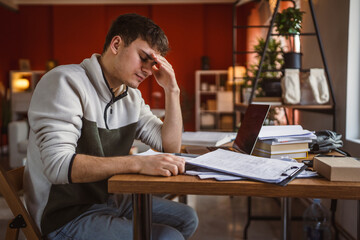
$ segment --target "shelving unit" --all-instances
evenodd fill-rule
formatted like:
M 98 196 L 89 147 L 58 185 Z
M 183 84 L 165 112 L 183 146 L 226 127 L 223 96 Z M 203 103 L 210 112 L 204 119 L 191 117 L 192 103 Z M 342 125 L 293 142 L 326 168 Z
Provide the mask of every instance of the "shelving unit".
M 297 110 L 319 112 L 327 114 L 331 114 L 333 117 L 333 130 L 336 131 L 336 102 L 331 82 L 331 78 L 329 73 L 321 39 L 319 32 L 315 14 L 313 6 L 312 0 L 308 0 L 309 5 L 314 26 L 315 32 L 311 33 L 301 33 L 300 36 L 315 36 L 317 40 L 320 51 L 328 85 L 330 90 L 331 100 L 328 104 L 316 105 L 276 105 L 276 107 L 282 107 L 291 111 L 291 116 L 292 120 L 291 123 L 288 117 L 287 122 L 294 125 L 294 111 Z M 262 52 L 257 74 L 252 80 L 253 82 L 253 86 L 252 91 L 249 98 L 249 103 L 253 102 L 254 95 L 262 69 L 263 62 L 268 44 L 271 36 L 276 36 L 280 35 L 272 32 L 274 24 L 275 18 L 277 14 L 279 7 L 281 1 L 290 1 L 288 0 L 277 0 L 273 15 L 271 19 L 270 25 L 242 26 L 237 25 L 237 12 L 236 10 L 241 0 L 237 0 L 234 4 L 233 11 L 233 66 L 237 65 L 236 64 L 236 56 L 239 54 L 251 54 L 255 51 L 238 51 L 236 42 L 237 29 L 250 27 L 255 28 L 266 28 L 268 29 L 265 46 L 263 52 Z M 247 104 L 241 103 L 234 103 L 234 111 L 238 111 L 242 113 L 246 112 Z M 300 69 L 300 72 L 305 72 L 309 71 L 309 69 Z M 283 71 L 280 68 L 279 71 Z M 235 78 L 232 80 L 235 81 Z
M 10 71 L 9 77 L 10 77 L 11 104 L 11 117 L 12 121 L 20 120 L 26 117 L 30 102 L 32 94 L 37 84 L 45 72 L 46 71 Z
M 198 70 L 195 74 L 195 109 L 196 131 L 206 130 L 207 131 L 233 131 L 233 111 L 234 107 L 233 102 L 233 93 L 228 83 L 228 74 L 227 70 Z
M 329 114 L 333 115 L 333 131 L 336 131 L 336 101 L 331 82 L 331 78 L 329 73 L 327 64 L 319 31 L 315 13 L 314 10 L 312 0 L 308 0 L 314 27 L 315 31 L 314 33 L 300 33 L 300 36 L 304 36 L 308 37 L 315 36 L 319 47 L 326 76 L 327 83 L 330 91 L 331 99 L 328 104 L 316 105 L 287 105 L 283 104 L 274 106 L 275 107 L 280 107 L 284 108 L 286 114 L 286 108 L 291 112 L 292 121 L 290 123 L 289 117 L 286 116 L 288 124 L 294 124 L 294 111 L 297 110 Z M 254 95 L 262 69 L 263 63 L 270 38 L 273 36 L 279 36 L 279 34 L 275 34 L 272 32 L 275 20 L 279 7 L 281 1 L 290 1 L 288 0 L 277 0 L 271 20 L 270 25 L 244 26 L 238 26 L 237 21 L 237 12 L 236 10 L 239 4 L 247 2 L 247 0 L 236 0 L 233 6 L 233 68 L 236 64 L 236 56 L 239 54 L 253 54 L 253 51 L 239 51 L 237 48 L 237 30 L 241 28 L 253 27 L 256 28 L 268 28 L 265 45 L 261 57 L 256 76 L 252 78 L 253 84 L 252 90 L 248 102 L 252 103 L 254 99 Z M 257 216 L 252 216 L 251 197 L 248 197 L 248 220 L 244 230 L 244 239 L 247 239 L 247 233 L 251 220 L 262 220 L 271 219 L 271 217 Z M 236 103 L 234 98 L 234 110 L 244 114 L 249 104 L 240 103 Z M 332 213 L 332 217 L 334 220 L 336 205 L 336 200 L 332 200 L 331 207 Z M 300 72 L 306 72 L 310 69 L 300 69 Z M 282 239 L 287 239 L 288 235 L 284 234 Z M 337 229 L 335 224 L 333 225 L 337 236 Z M 234 75 L 233 82 L 236 80 Z M 279 71 L 283 71 L 280 68 Z

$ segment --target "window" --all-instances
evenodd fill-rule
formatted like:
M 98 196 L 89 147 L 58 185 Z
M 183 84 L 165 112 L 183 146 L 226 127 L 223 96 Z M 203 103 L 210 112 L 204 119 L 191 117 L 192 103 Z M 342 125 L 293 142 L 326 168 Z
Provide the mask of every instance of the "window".
M 359 146 L 360 142 L 360 95 L 360 49 L 359 45 L 360 39 L 360 28 L 359 30 L 360 16 L 359 14 L 360 10 L 360 2 L 357 0 L 350 0 L 349 14 L 348 47 L 347 91 L 346 98 L 346 135 L 345 137 L 347 146 L 349 147 L 349 151 L 355 156 L 360 154 Z

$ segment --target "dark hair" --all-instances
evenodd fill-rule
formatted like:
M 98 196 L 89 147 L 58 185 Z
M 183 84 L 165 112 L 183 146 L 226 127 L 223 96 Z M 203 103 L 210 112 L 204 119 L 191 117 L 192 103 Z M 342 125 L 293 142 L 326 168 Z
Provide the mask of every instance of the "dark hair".
M 124 42 L 125 47 L 131 44 L 135 40 L 139 37 L 148 43 L 150 47 L 155 49 L 160 52 L 160 54 L 164 56 L 169 50 L 169 45 L 168 40 L 163 30 L 150 19 L 146 17 L 133 13 L 128 14 L 120 15 L 112 24 L 107 34 L 103 50 L 104 53 L 109 46 L 113 37 L 117 35 L 121 37 Z

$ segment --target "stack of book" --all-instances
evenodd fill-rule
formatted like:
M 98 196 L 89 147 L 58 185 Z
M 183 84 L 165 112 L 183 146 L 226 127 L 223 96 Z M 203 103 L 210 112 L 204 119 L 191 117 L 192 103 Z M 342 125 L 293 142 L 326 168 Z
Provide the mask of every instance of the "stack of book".
M 287 158 L 299 159 L 302 158 L 307 158 L 309 150 L 309 144 L 312 140 L 316 138 L 315 134 L 307 130 L 305 130 L 299 125 L 288 125 L 284 126 L 263 126 L 259 135 L 259 138 L 254 148 L 253 155 L 270 158 L 280 159 Z
M 292 159 L 306 158 L 309 150 L 309 145 L 308 147 L 309 142 L 305 141 L 295 142 L 284 142 L 286 143 L 281 142 L 277 142 L 273 140 L 260 140 L 256 143 L 255 148 L 253 154 L 254 155 L 263 157 L 280 159 L 285 158 L 294 158 Z

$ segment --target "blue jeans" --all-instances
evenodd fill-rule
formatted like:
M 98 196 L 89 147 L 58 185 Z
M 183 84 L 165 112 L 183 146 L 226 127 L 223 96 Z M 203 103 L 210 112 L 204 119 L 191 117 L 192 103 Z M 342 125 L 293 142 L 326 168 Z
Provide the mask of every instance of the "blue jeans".
M 106 204 L 95 204 L 89 210 L 55 231 L 47 235 L 47 238 L 51 240 L 92 240 L 90 239 L 98 240 L 133 239 L 132 216 L 132 200 L 131 195 L 112 195 Z M 184 204 L 153 196 L 152 202 L 153 210 L 152 219 L 153 223 L 152 228 L 152 240 L 179 240 L 188 239 L 196 230 L 198 223 L 198 218 L 196 212 L 190 207 Z

